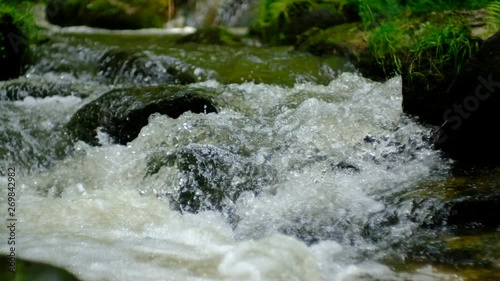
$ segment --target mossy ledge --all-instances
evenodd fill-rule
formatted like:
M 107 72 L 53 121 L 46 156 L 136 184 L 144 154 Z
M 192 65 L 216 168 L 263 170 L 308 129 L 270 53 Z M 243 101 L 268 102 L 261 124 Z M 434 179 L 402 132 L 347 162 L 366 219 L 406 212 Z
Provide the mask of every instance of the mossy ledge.
M 162 27 L 168 19 L 168 1 L 162 0 L 134 0 L 130 1 L 112 0 L 70 0 L 66 1 L 60 0 L 48 0 L 45 11 L 46 17 L 50 23 L 61 26 L 73 26 L 84 25 L 101 28 L 112 29 L 134 29 Z
M 439 82 L 451 83 L 443 78 L 452 77 L 459 72 L 461 67 L 470 56 L 477 51 L 482 41 L 492 35 L 500 25 L 500 4 L 494 1 L 482 0 L 469 0 L 458 4 L 451 1 L 394 1 L 336 0 L 330 1 L 308 0 L 265 0 L 260 6 L 259 15 L 250 29 L 250 35 L 258 37 L 268 45 L 291 44 L 298 50 L 307 51 L 317 56 L 342 55 L 348 58 L 360 71 L 366 77 L 379 81 L 383 81 L 396 75 L 407 75 L 409 84 L 417 79 L 416 84 L 432 85 Z M 333 20 L 325 21 L 319 15 L 310 20 L 311 14 L 319 10 L 338 15 L 326 17 Z M 297 25 L 301 28 L 290 28 Z
M 148 119 L 150 115 L 155 113 L 164 114 L 176 119 L 183 113 L 189 111 L 196 113 L 206 113 L 217 112 L 213 99 L 216 94 L 208 89 L 197 89 L 180 86 L 162 85 L 158 86 L 145 86 L 115 89 L 108 92 L 86 105 L 74 114 L 68 123 L 67 128 L 74 139 L 83 141 L 93 145 L 99 145 L 96 128 L 101 127 L 116 143 L 126 144 L 137 137 L 142 127 L 148 124 Z

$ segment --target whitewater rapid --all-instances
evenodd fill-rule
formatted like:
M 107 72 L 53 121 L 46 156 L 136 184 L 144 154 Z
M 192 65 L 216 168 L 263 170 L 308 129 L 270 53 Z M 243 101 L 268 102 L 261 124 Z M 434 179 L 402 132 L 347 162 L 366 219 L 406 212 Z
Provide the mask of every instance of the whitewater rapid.
M 186 87 L 211 88 L 218 92 L 219 113 L 197 114 L 186 112 L 177 119 L 153 114 L 136 139 L 125 145 L 114 145 L 103 132 L 98 133 L 102 145 L 94 148 L 82 142 L 75 143 L 70 156 L 41 172 L 21 173 L 17 179 L 18 255 L 24 259 L 46 262 L 65 268 L 82 280 L 88 281 L 167 280 L 266 280 L 329 280 L 457 280 L 459 276 L 441 273 L 431 266 L 424 266 L 413 272 L 396 272 L 378 260 L 385 245 L 408 238 L 418 228 L 418 224 L 409 220 L 392 226 L 386 239 L 377 245 L 362 235 L 370 216 L 385 209 L 385 197 L 410 190 L 421 181 L 446 174 L 450 166 L 424 140 L 431 132 L 403 115 L 401 108 L 401 78 L 396 77 L 384 83 L 374 82 L 352 73 L 343 73 L 326 85 L 299 83 L 292 87 L 251 83 L 224 85 L 212 80 L 192 84 Z M 167 194 L 174 194 L 185 179 L 175 167 L 162 167 L 155 175 L 148 174 L 148 158 L 158 153 L 171 153 L 183 148 L 236 148 L 246 152 L 247 159 L 252 165 L 270 167 L 272 179 L 261 182 L 261 193 L 244 192 L 231 207 L 237 222 L 229 220 L 227 213 L 214 211 L 180 212 L 171 208 Z M 43 130 L 50 130 L 66 122 L 71 115 L 93 97 L 54 97 L 39 99 L 29 97 L 9 104 L 10 109 L 34 115 Z M 6 207 L 6 194 L 1 192 L 0 201 Z M 8 179 L 1 177 L 0 184 L 5 187 Z M 0 233 L 5 237 L 7 229 L 1 228 Z M 7 250 L 3 245 L 0 250 L 4 255 Z M 234 182 L 246 180 L 233 177 Z

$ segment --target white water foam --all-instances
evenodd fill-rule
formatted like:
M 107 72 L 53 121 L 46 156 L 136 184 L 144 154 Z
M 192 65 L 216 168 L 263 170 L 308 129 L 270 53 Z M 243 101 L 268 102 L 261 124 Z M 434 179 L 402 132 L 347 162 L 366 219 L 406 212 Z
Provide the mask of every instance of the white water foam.
M 125 146 L 111 144 L 105 141 L 97 148 L 78 142 L 75 155 L 48 172 L 18 179 L 18 255 L 25 259 L 48 262 L 66 268 L 83 280 L 308 280 L 423 280 L 456 280 L 457 276 L 444 275 L 429 267 L 413 274 L 397 273 L 374 260 L 360 260 L 357 254 L 360 250 L 376 250 L 377 246 L 363 240 L 360 231 L 370 215 L 385 209 L 379 198 L 382 194 L 405 190 L 434 171 L 447 169 L 436 152 L 427 147 L 411 149 L 412 137 L 427 133 L 425 129 L 410 121 L 401 124 L 401 83 L 398 77 L 383 84 L 371 82 L 352 74 L 343 74 L 327 86 L 304 84 L 289 88 L 249 83 L 225 86 L 211 80 L 191 87 L 213 87 L 222 92 L 218 102 L 225 105 L 218 114 L 199 115 L 188 112 L 176 119 L 158 115 L 152 116 L 137 138 Z M 170 152 L 192 144 L 240 147 L 250 152 L 252 163 L 269 165 L 277 171 L 275 180 L 263 188 L 261 195 L 243 193 L 234 205 L 239 222 L 232 226 L 223 214 L 211 210 L 193 214 L 171 210 L 163 194 L 176 191 L 181 178 L 178 171 L 171 167 L 163 167 L 154 176 L 146 176 L 148 157 L 159 150 Z M 413 226 L 409 223 L 394 231 L 392 239 L 402 239 L 411 233 Z M 310 246 L 294 237 L 303 237 L 317 236 L 320 240 Z M 396 149 L 388 142 L 403 142 L 407 150 Z M 0 202 L 5 205 L 7 195 L 2 192 Z M 368 134 L 379 141 L 364 141 Z M 1 178 L 1 183 L 6 187 L 6 178 Z M 35 106 L 29 99 L 23 103 Z

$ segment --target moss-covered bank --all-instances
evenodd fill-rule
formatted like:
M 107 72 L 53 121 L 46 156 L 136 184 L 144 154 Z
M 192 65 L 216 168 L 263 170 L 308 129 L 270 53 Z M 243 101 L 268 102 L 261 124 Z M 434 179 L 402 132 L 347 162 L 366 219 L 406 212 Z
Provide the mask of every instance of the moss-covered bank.
M 491 35 L 498 27 L 500 5 L 497 1 L 475 0 L 459 2 L 442 0 L 438 1 L 409 1 L 379 0 L 375 1 L 353 0 L 320 1 L 316 0 L 267 0 L 262 2 L 258 18 L 252 26 L 250 34 L 259 37 L 267 44 L 293 44 L 298 49 L 308 51 L 316 55 L 342 54 L 349 58 L 365 76 L 378 80 L 384 80 L 395 75 L 407 73 L 411 79 L 429 75 L 441 77 L 458 72 L 461 66 L 478 47 L 477 43 Z M 329 17 L 322 17 L 315 11 L 328 11 Z M 425 81 L 417 81 L 418 84 Z
M 3 255 L 0 258 L 0 264 L 2 264 L 2 270 L 0 270 L 0 280 L 11 281 L 34 281 L 38 280 L 63 281 L 78 281 L 78 279 L 66 270 L 44 263 L 37 262 L 21 259 L 17 256 L 15 261 Z

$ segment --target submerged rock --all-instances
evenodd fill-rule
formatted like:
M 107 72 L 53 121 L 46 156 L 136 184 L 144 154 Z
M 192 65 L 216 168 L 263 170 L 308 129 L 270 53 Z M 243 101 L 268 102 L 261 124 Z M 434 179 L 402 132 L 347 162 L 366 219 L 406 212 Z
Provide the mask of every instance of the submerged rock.
M 148 86 L 117 89 L 112 90 L 86 105 L 76 112 L 66 126 L 74 138 L 84 141 L 92 145 L 98 145 L 97 133 L 96 129 L 100 127 L 106 133 L 117 143 L 124 144 L 136 138 L 142 127 L 148 124 L 148 119 L 151 114 L 156 113 L 164 114 L 176 119 L 183 113 L 189 111 L 196 113 L 206 113 L 217 112 L 216 108 L 212 99 L 216 94 L 210 90 L 192 89 L 180 86 Z
M 487 163 L 500 164 L 500 149 L 497 138 L 496 126 L 499 118 L 498 111 L 500 104 L 500 68 L 500 32 L 498 32 L 483 43 L 478 52 L 463 66 L 463 70 L 458 74 L 445 96 L 445 109 L 442 114 L 444 123 L 435 139 L 436 147 L 444 151 L 454 158 L 466 163 Z
M 148 165 L 148 175 L 154 175 L 164 166 L 177 168 L 181 175 L 178 187 L 166 192 L 174 209 L 191 212 L 207 210 L 230 211 L 231 207 L 241 194 L 246 191 L 258 194 L 264 186 L 271 184 L 275 178 L 276 172 L 274 168 L 268 165 L 257 165 L 247 156 L 237 149 L 230 147 L 223 147 L 212 145 L 191 144 L 170 153 L 157 153 L 150 157 Z
M 167 12 L 168 8 L 167 1 L 157 0 L 143 0 L 133 1 L 111 0 L 76 0 L 72 1 L 54 0 L 48 0 L 45 12 L 47 20 L 51 23 L 61 26 L 69 26 L 86 25 L 96 27 L 111 29 L 134 29 L 160 27 L 167 21 Z

